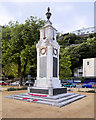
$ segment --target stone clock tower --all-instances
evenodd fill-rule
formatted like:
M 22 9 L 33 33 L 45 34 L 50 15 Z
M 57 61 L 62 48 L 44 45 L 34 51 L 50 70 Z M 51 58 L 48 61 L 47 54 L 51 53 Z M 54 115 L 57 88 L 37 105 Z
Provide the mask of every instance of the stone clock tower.
M 29 92 L 32 92 L 46 94 L 52 95 L 64 93 L 68 90 L 66 88 L 62 88 L 60 83 L 59 76 L 59 51 L 60 47 L 57 42 L 56 39 L 56 34 L 57 30 L 52 26 L 52 24 L 49 19 L 50 19 L 51 15 L 50 10 L 50 8 L 48 7 L 46 15 L 47 16 L 47 20 L 45 26 L 40 29 L 40 39 L 38 43 L 36 44 L 37 52 L 37 79 L 36 79 L 34 87 L 29 87 Z

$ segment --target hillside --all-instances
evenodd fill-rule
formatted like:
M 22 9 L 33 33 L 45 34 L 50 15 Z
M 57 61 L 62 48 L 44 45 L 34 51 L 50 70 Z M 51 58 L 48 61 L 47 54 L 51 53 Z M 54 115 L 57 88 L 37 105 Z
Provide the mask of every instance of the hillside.
M 72 73 L 72 77 L 74 73 L 74 69 L 80 67 L 82 65 L 83 61 L 83 59 L 88 58 L 96 58 L 96 33 L 92 34 L 90 34 L 87 36 L 78 36 L 74 34 L 71 34 L 67 33 L 69 34 L 64 34 L 60 36 L 57 36 L 57 38 L 58 42 L 61 47 L 61 50 L 65 51 L 64 52 L 64 56 L 68 56 L 68 55 L 70 56 L 71 66 L 71 68 L 70 66 Z

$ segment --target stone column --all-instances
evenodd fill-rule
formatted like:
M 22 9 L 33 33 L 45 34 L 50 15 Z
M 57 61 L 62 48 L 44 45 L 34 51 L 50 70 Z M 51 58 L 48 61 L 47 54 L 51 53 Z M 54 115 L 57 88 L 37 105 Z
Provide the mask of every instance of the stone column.
M 58 80 L 59 78 L 59 51 L 60 47 L 58 50 Z
M 52 80 L 53 68 L 52 70 L 53 66 L 52 68 L 53 64 L 52 50 L 52 46 L 48 46 L 48 50 L 47 59 L 47 74 L 48 84 L 49 96 L 53 96 L 53 91 Z
M 37 48 L 37 78 L 36 78 L 34 86 L 36 87 L 37 85 L 37 83 L 39 79 L 39 75 L 40 71 L 38 70 L 40 70 L 39 65 L 40 67 L 39 63 L 40 65 L 40 58 L 39 54 L 40 54 L 39 48 Z
M 39 48 L 37 48 L 37 79 L 39 79 Z
M 52 46 L 48 46 L 47 49 L 48 50 L 47 53 L 47 75 L 48 83 L 48 87 L 52 87 L 52 66 L 53 64 L 52 59 L 53 61 L 52 56 Z

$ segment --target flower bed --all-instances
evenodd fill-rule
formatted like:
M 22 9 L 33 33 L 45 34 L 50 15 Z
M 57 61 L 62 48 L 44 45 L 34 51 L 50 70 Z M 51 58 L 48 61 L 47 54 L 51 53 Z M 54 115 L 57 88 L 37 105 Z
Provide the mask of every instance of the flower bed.
M 27 100 L 29 98 L 22 98 L 22 100 Z M 38 101 L 38 99 L 34 99 L 31 101 Z
M 32 96 L 43 97 L 47 97 L 47 95 L 43 95 L 35 94 L 28 94 Z

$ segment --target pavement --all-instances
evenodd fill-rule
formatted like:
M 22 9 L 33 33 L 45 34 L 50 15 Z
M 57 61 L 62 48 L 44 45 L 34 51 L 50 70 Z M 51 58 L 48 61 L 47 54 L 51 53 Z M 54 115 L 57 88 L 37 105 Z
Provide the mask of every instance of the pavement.
M 9 99 L 4 97 L 7 96 L 23 93 L 25 93 L 28 91 L 24 90 L 19 91 L 21 90 L 18 91 L 13 91 L 7 92 L 9 91 L 3 91 L 2 94 L 2 117 L 5 118 L 94 118 L 94 93 L 89 93 L 72 91 L 68 91 L 68 93 L 72 93 L 86 95 L 86 97 L 84 97 L 84 98 L 72 103 L 60 108 L 55 106 L 50 106 L 48 105 L 35 103 L 24 101 L 13 99 Z

